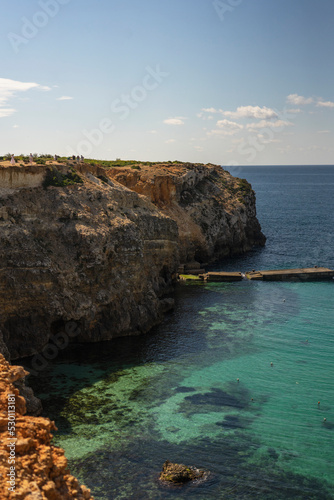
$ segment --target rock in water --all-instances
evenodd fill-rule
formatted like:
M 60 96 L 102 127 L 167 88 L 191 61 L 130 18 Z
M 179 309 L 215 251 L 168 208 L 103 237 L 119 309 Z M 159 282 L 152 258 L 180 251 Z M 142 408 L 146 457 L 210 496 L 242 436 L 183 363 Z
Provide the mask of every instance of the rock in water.
M 182 484 L 203 478 L 205 472 L 194 467 L 187 466 L 183 464 L 179 464 L 173 463 L 168 460 L 163 464 L 163 468 L 159 478 L 161 481 L 168 482 L 176 484 Z

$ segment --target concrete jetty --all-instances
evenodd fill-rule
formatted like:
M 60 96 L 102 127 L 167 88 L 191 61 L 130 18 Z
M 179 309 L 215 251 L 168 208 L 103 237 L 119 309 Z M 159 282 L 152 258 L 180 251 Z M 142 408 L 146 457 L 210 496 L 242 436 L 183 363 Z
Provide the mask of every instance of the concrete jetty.
M 241 272 L 207 272 L 209 273 L 202 274 L 199 276 L 203 281 L 212 282 L 227 282 L 240 281 L 244 278 Z
M 198 279 L 207 282 L 231 282 L 240 281 L 245 278 L 250 280 L 273 281 L 311 281 L 328 280 L 334 278 L 334 270 L 322 267 L 316 267 L 310 268 L 284 269 L 280 270 L 265 270 L 246 272 L 245 274 L 240 272 L 204 272 L 201 274 L 202 269 L 186 271 L 187 277 L 180 273 L 180 277 L 183 279 Z
M 320 267 L 316 267 L 310 268 L 286 269 L 280 270 L 267 270 L 246 272 L 246 277 L 250 280 L 277 281 L 312 281 L 328 279 L 332 279 L 334 276 L 334 270 L 329 269 L 327 268 Z

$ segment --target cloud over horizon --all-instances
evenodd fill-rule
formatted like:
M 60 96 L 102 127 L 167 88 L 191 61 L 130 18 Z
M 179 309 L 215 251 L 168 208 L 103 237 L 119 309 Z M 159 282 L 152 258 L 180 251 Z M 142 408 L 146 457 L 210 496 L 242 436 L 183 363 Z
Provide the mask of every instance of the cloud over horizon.
M 300 106 L 310 104 L 314 102 L 314 100 L 312 97 L 306 98 L 297 94 L 289 94 L 291 95 L 287 96 L 287 101 L 288 103 L 296 106 Z
M 184 120 L 187 118 L 183 117 L 175 117 L 173 118 L 169 118 L 164 120 L 163 123 L 167 124 L 168 125 L 175 125 L 177 126 L 186 124 L 184 122 Z
M 5 107 L 8 101 L 14 97 L 19 92 L 24 92 L 28 91 L 32 89 L 36 89 L 44 91 L 49 91 L 52 89 L 50 87 L 44 86 L 34 82 L 22 82 L 4 78 L 0 78 L 0 117 L 6 117 L 11 115 L 17 111 L 13 108 L 9 108 Z
M 321 107 L 334 108 L 334 102 L 329 101 L 325 101 L 319 100 L 317 104 L 317 107 Z
M 74 98 L 70 96 L 62 96 L 56 99 L 59 101 L 72 100 L 74 99 Z
M 236 120 L 241 119 L 247 118 L 264 119 L 270 119 L 277 118 L 278 116 L 277 112 L 274 110 L 265 106 L 262 107 L 258 106 L 247 105 L 249 106 L 240 106 L 234 111 L 224 111 L 223 109 L 209 108 L 202 108 L 200 113 L 197 116 L 202 119 L 205 115 L 205 113 L 215 114 L 216 113 L 220 113 L 222 116 Z

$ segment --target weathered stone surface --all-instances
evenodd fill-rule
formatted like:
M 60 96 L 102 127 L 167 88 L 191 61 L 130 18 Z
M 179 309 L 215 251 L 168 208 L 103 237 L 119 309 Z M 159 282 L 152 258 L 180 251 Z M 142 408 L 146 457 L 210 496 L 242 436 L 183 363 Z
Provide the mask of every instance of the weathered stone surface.
M 67 467 L 67 460 L 62 449 L 51 445 L 52 431 L 56 429 L 55 424 L 46 418 L 25 416 L 26 408 L 26 402 L 12 382 L 18 382 L 26 373 L 22 367 L 11 366 L 0 353 L 0 437 L 2 445 L 0 451 L 0 485 L 1 499 L 29 500 L 68 500 L 72 499 L 83 500 L 88 500 L 93 498 L 87 488 L 79 483 L 70 473 Z M 9 440 L 8 425 L 8 395 L 15 395 L 15 414 L 16 432 L 14 440 Z M 8 461 L 10 457 L 10 448 L 4 444 L 15 442 L 15 487 L 14 491 L 9 491 L 8 475 L 11 465 Z
M 177 484 L 182 484 L 186 483 L 203 478 L 207 473 L 194 467 L 187 466 L 183 464 L 179 464 L 173 463 L 167 460 L 163 465 L 163 468 L 159 478 L 161 481 L 166 482 Z
M 123 335 L 136 334 L 147 331 L 162 318 L 161 298 L 169 292 L 179 263 L 177 226 L 175 222 L 163 214 L 147 199 L 115 182 L 109 185 L 94 177 L 94 182 L 86 177 L 84 185 L 75 185 L 62 188 L 53 187 L 18 190 L 11 194 L 3 193 L 0 198 L 0 205 L 6 207 L 9 218 L 0 222 L 0 325 L 3 335 L 2 352 L 6 355 L 6 346 L 13 360 L 39 352 L 60 332 L 65 332 L 64 343 L 74 336 L 67 333 L 66 326 L 75 325 L 78 341 L 100 341 Z
M 114 168 L 107 172 L 111 177 L 131 189 L 150 198 L 153 203 L 164 213 L 169 216 L 177 222 L 179 232 L 180 254 L 181 262 L 185 263 L 193 261 L 205 262 L 218 260 L 224 257 L 243 253 L 249 250 L 255 245 L 264 245 L 266 238 L 262 233 L 260 225 L 256 217 L 256 195 L 247 181 L 233 177 L 219 166 L 214 165 L 165 163 L 154 166 L 141 165 L 140 170 L 129 167 Z
M 36 187 L 41 186 L 44 179 L 45 173 L 45 168 L 37 165 L 32 166 L 20 167 L 19 165 L 6 168 L 2 165 L 0 167 L 0 188 L 5 189 L 26 188 L 32 188 Z M 1 211 L 0 214 L 1 217 Z

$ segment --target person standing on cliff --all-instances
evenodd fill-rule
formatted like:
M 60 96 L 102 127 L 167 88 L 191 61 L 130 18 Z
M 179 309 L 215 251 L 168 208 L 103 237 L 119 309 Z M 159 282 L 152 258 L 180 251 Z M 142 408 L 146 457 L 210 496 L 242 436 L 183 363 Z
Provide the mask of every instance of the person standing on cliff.
M 29 158 L 29 162 L 31 166 L 33 162 L 33 157 L 31 153 L 30 153 Z
M 15 165 L 15 161 L 14 154 L 11 155 L 11 160 L 10 161 L 11 165 Z

